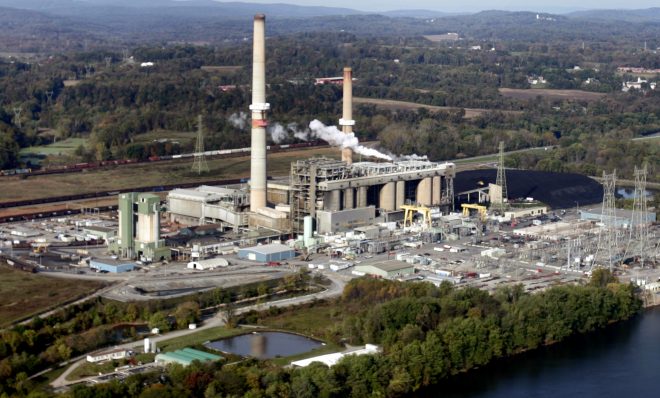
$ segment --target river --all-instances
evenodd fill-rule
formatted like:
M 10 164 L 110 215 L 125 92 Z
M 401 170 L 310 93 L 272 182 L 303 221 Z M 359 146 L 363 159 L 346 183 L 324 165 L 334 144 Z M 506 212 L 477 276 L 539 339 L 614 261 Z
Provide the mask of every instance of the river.
M 583 398 L 626 397 L 660 397 L 660 308 L 646 310 L 643 315 L 624 323 L 613 325 L 604 330 L 587 335 L 576 336 L 562 343 L 503 360 L 497 361 L 487 366 L 456 377 L 450 381 L 434 387 L 423 395 L 455 398 L 464 397 L 495 398 L 555 398 L 578 397 Z

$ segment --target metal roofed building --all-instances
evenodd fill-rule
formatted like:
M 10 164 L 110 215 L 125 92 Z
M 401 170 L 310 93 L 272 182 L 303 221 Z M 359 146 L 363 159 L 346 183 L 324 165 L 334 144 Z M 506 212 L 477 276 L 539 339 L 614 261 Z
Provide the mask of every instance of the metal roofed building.
M 295 251 L 289 247 L 282 244 L 274 243 L 272 244 L 262 245 L 245 248 L 239 250 L 238 255 L 239 258 L 244 259 L 261 262 L 270 262 L 283 261 L 295 257 Z
M 136 265 L 132 262 L 120 261 L 112 259 L 90 259 L 90 268 L 95 269 L 99 271 L 104 271 L 112 273 L 117 273 L 133 271 Z
M 291 362 L 291 366 L 305 367 L 315 362 L 319 362 L 330 367 L 335 365 L 343 358 L 350 355 L 355 355 L 376 354 L 381 351 L 380 347 L 370 344 L 366 344 L 364 348 L 341 352 L 328 354 Z
M 391 279 L 393 278 L 402 277 L 414 274 L 414 266 L 411 264 L 396 260 L 389 260 L 377 264 L 361 265 L 355 267 L 355 271 L 369 275 L 378 277 Z
M 614 219 L 610 219 L 610 217 L 602 214 L 602 208 L 594 208 L 590 209 L 579 210 L 580 218 L 582 220 L 587 220 L 601 222 L 609 226 L 619 227 L 630 226 L 632 219 L 632 211 L 624 209 L 616 209 Z M 653 212 L 647 212 L 641 216 L 640 219 L 645 220 L 649 224 L 656 221 L 656 214 Z
M 185 348 L 177 351 L 156 354 L 155 360 L 156 364 L 165 365 L 175 363 L 185 366 L 190 365 L 193 361 L 197 360 L 201 362 L 214 361 L 222 359 L 221 356 L 190 348 Z

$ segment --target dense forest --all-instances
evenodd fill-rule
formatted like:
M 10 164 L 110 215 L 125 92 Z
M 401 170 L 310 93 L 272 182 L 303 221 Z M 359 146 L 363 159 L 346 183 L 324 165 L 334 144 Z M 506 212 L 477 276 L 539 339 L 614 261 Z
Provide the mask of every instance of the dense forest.
M 130 376 L 124 383 L 115 382 L 94 386 L 75 386 L 67 395 L 71 397 L 222 397 L 235 396 L 258 397 L 325 397 L 410 396 L 426 388 L 441 386 L 444 379 L 461 372 L 485 365 L 499 358 L 559 342 L 576 333 L 589 333 L 613 322 L 627 319 L 640 312 L 641 302 L 635 297 L 633 285 L 616 283 L 607 270 L 599 270 L 587 286 L 560 286 L 535 294 L 525 293 L 521 286 L 501 288 L 492 295 L 475 288 L 457 289 L 446 283 L 437 288 L 428 283 L 407 283 L 360 278 L 349 283 L 340 299 L 334 302 L 313 304 L 306 307 L 281 310 L 292 315 L 331 306 L 334 319 L 329 319 L 317 327 L 327 329 L 326 338 L 357 344 L 367 342 L 382 345 L 383 354 L 371 356 L 348 356 L 331 368 L 317 363 L 305 368 L 283 368 L 266 361 L 249 360 L 229 365 L 222 362 L 207 364 L 196 363 L 185 368 L 175 365 L 169 367 L 165 373 Z M 278 311 L 247 314 L 244 319 L 253 322 L 265 322 Z
M 633 75 L 617 73 L 617 65 L 659 66 L 660 55 L 605 43 L 578 46 L 561 41 L 546 44 L 490 40 L 481 50 L 469 50 L 466 43 L 433 43 L 423 38 L 363 37 L 347 33 L 331 34 L 309 33 L 300 35 L 272 37 L 268 44 L 268 99 L 272 106 L 271 119 L 280 125 L 304 129 L 313 118 L 335 125 L 341 111 L 341 88 L 331 85 L 314 85 L 314 77 L 338 75 L 345 64 L 353 67 L 356 79 L 355 96 L 406 101 L 453 108 L 431 112 L 424 109 L 382 109 L 375 105 L 356 105 L 357 132 L 361 140 L 380 140 L 383 148 L 397 154 L 424 154 L 436 161 L 493 153 L 499 141 L 505 141 L 508 150 L 556 145 L 559 149 L 546 154 L 522 155 L 510 159 L 510 166 L 555 171 L 574 171 L 598 176 L 604 170 L 618 169 L 620 176 L 631 177 L 634 165 L 650 164 L 650 180 L 658 182 L 659 145 L 631 140 L 660 131 L 660 90 L 633 90 L 621 92 L 622 82 L 636 79 Z M 76 152 L 84 160 L 150 156 L 154 151 L 153 144 L 139 140 L 143 133 L 166 131 L 194 131 L 196 115 L 202 113 L 207 133 L 206 149 L 219 149 L 248 146 L 248 131 L 229 120 L 246 109 L 250 100 L 251 48 L 248 42 L 218 46 L 143 46 L 121 53 L 104 50 L 56 55 L 32 63 L 15 59 L 0 62 L 0 168 L 23 166 L 18 154 L 19 147 L 43 144 L 69 137 L 88 137 L 87 145 Z M 529 76 L 543 76 L 549 89 L 575 89 L 606 94 L 598 99 L 567 96 L 559 99 L 540 96 L 527 99 L 501 95 L 498 88 L 530 88 Z M 463 108 L 486 109 L 476 117 L 464 118 Z M 190 151 L 193 143 L 186 142 L 180 147 L 168 146 L 168 151 Z M 234 66 L 216 70 L 206 66 Z M 153 62 L 154 66 L 142 67 L 141 62 Z

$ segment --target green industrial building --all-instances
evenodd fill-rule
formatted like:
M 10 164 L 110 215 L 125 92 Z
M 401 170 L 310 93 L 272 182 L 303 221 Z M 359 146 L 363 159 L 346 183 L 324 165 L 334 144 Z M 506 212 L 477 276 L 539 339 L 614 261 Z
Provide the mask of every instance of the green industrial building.
M 221 356 L 190 348 L 184 348 L 184 349 L 171 352 L 161 353 L 157 354 L 154 361 L 158 364 L 165 364 L 176 363 L 185 366 L 190 365 L 193 361 L 197 360 L 201 362 L 214 361 L 222 359 Z
M 118 207 L 119 223 L 118 236 L 109 246 L 110 250 L 122 258 L 137 259 L 148 262 L 159 261 L 171 258 L 171 253 L 164 240 L 160 239 L 160 197 L 154 194 L 142 193 L 125 193 L 119 195 Z

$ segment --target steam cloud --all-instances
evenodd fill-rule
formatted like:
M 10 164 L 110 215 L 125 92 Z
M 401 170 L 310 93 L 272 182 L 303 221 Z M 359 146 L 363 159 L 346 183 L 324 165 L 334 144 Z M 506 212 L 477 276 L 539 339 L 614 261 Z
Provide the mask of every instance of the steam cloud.
M 240 111 L 242 112 L 231 114 L 228 119 L 229 123 L 233 125 L 233 126 L 242 130 L 246 128 L 248 124 L 248 115 L 244 112 Z
M 428 161 L 427 155 L 422 156 L 414 154 L 410 155 L 397 155 L 390 153 L 383 153 L 375 149 L 366 147 L 359 144 L 359 140 L 354 133 L 346 134 L 341 131 L 335 126 L 327 126 L 315 119 L 310 123 L 308 128 L 304 129 L 300 129 L 296 123 L 290 123 L 285 126 L 279 123 L 272 123 L 267 128 L 267 132 L 275 144 L 279 144 L 292 137 L 304 141 L 309 141 L 313 139 L 320 139 L 329 143 L 330 145 L 341 148 L 350 148 L 354 152 L 368 157 L 372 157 L 389 161 L 398 161 L 413 160 Z M 229 116 L 228 120 L 235 128 L 244 129 L 248 126 L 248 114 L 244 112 L 238 112 Z
M 354 133 L 346 134 L 342 132 L 335 126 L 326 126 L 320 121 L 315 119 L 310 123 L 309 127 L 312 136 L 323 140 L 329 143 L 330 145 L 343 148 L 350 148 L 356 153 L 366 156 L 392 161 L 392 157 L 382 153 L 375 149 L 360 145 L 357 137 L 355 137 Z

